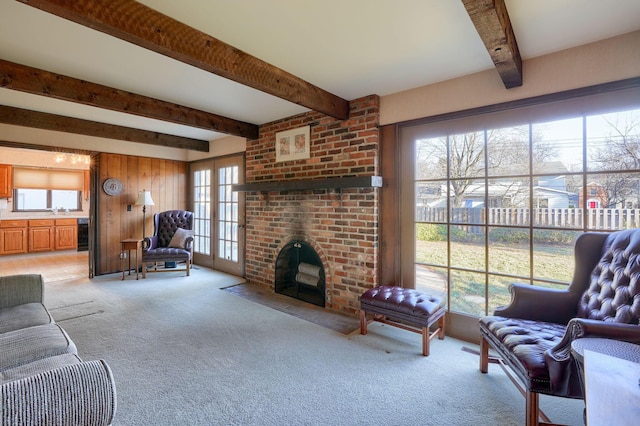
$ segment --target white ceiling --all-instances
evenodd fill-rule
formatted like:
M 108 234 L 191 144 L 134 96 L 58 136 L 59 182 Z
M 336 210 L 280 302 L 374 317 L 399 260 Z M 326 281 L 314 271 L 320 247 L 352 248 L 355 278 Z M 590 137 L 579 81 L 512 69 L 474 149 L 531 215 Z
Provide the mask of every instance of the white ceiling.
M 372 94 L 385 95 L 493 68 L 491 60 L 460 0 L 333 0 L 311 1 L 289 0 L 141 0 L 144 4 L 202 31 L 347 100 Z M 202 110 L 250 123 L 260 124 L 304 112 L 305 108 L 241 85 L 169 58 L 12 0 L 0 0 L 0 58 Z M 522 57 L 527 59 L 640 29 L 640 0 L 505 0 Z M 219 133 L 172 124 L 0 88 L 0 104 L 212 141 L 225 135 Z

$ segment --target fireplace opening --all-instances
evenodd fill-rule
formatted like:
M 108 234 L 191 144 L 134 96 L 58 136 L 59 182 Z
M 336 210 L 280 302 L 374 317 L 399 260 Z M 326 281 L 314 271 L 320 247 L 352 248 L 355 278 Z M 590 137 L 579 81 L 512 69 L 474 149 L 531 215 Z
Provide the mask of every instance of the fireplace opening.
M 277 256 L 275 267 L 275 292 L 289 296 L 321 307 L 325 307 L 325 275 L 323 266 L 319 256 L 313 248 L 307 243 L 303 241 L 295 240 L 285 245 Z

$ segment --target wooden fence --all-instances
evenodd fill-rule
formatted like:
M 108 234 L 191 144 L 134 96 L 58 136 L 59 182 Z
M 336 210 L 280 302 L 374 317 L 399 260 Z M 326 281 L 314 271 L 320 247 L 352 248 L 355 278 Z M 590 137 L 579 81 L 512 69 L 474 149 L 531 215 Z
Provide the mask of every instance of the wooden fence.
M 592 209 L 570 208 L 536 208 L 532 209 L 522 208 L 453 208 L 449 219 L 450 223 L 473 225 L 484 225 L 529 226 L 532 222 L 534 226 L 576 229 L 605 230 L 619 230 L 640 227 L 640 209 Z M 416 222 L 426 222 L 447 223 L 447 208 L 438 208 L 422 207 L 418 206 L 416 212 Z

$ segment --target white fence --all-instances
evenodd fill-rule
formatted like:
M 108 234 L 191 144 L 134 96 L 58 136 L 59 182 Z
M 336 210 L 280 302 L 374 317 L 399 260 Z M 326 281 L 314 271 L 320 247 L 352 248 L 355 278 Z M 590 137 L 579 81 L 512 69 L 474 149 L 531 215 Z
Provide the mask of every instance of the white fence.
M 452 208 L 449 222 L 458 224 L 479 225 L 485 224 L 492 225 L 529 226 L 532 222 L 534 226 L 579 229 L 585 228 L 592 230 L 619 230 L 640 227 L 640 209 L 592 209 L 570 208 L 537 208 L 533 209 L 521 208 Z M 417 207 L 416 216 L 416 222 L 428 222 L 447 223 L 447 208 Z

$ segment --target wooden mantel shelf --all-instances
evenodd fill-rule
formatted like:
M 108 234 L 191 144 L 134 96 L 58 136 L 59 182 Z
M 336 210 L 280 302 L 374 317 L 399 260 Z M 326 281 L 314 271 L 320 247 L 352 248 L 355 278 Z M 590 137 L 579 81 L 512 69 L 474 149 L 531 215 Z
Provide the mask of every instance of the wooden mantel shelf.
M 360 176 L 356 177 L 345 177 L 281 181 L 259 182 L 232 185 L 232 191 L 243 192 L 274 192 L 317 189 L 331 189 L 354 188 L 382 187 L 382 177 L 378 176 Z

